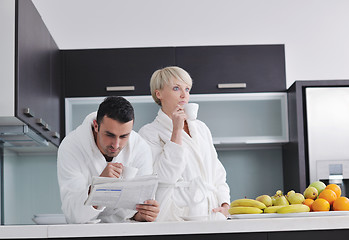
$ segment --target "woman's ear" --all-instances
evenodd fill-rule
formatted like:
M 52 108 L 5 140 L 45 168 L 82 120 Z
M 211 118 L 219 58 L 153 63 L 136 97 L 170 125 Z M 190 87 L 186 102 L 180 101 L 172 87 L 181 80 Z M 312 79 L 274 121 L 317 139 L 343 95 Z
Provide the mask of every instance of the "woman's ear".
M 160 100 L 162 99 L 162 95 L 160 91 L 159 90 L 155 90 L 156 97 Z

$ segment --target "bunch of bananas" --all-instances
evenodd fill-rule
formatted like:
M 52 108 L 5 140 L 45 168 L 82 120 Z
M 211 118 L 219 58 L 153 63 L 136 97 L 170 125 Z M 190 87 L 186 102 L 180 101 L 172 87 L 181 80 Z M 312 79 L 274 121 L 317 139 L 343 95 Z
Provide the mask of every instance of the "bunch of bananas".
M 252 199 L 238 199 L 231 202 L 229 212 L 229 214 L 257 214 L 262 213 L 266 206 L 265 204 L 259 201 Z
M 232 202 L 230 206 L 229 213 L 229 214 L 233 215 L 234 214 L 259 214 L 264 212 L 265 213 L 289 213 L 308 212 L 311 210 L 310 209 L 307 205 L 301 204 L 284 205 L 278 206 L 272 206 L 266 207 L 266 205 L 261 202 L 258 201 L 253 199 L 237 199 Z

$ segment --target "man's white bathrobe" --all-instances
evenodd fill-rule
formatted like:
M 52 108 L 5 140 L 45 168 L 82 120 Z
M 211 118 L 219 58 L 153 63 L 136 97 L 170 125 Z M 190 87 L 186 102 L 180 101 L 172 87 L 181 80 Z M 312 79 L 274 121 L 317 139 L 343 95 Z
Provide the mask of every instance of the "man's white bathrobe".
M 229 187 L 226 183 L 226 172 L 223 166 L 217 157 L 217 154 L 213 144 L 211 132 L 205 124 L 198 120 L 188 121 L 190 136 L 183 130 L 182 146 L 170 141 L 173 126 L 170 118 L 160 109 L 157 116 L 153 122 L 144 126 L 140 129 L 139 134 L 148 142 L 152 149 L 154 164 L 154 173 L 158 174 L 159 180 L 159 187 L 156 195 L 156 199 L 160 204 L 160 213 L 156 221 L 177 221 L 184 220 L 180 217 L 197 216 L 208 216 L 212 219 L 218 219 L 224 216 L 220 213 L 212 213 L 213 208 L 220 207 L 222 203 L 230 203 L 230 192 Z
M 115 209 L 100 207 L 96 209 L 91 206 L 85 206 L 84 203 L 88 196 L 88 192 L 93 176 L 99 176 L 107 165 L 106 159 L 98 148 L 94 140 L 92 128 L 93 120 L 96 119 L 96 111 L 87 116 L 84 121 L 80 126 L 65 137 L 58 150 L 57 169 L 62 205 L 62 209 L 68 223 L 84 223 L 98 219 L 100 219 L 104 222 L 120 222 L 132 217 L 137 211 L 125 209 Z M 151 150 L 148 145 L 136 132 L 132 131 L 127 144 L 117 156 L 113 158 L 112 162 L 117 162 L 121 163 L 125 166 L 131 166 L 139 169 L 137 176 L 153 174 Z

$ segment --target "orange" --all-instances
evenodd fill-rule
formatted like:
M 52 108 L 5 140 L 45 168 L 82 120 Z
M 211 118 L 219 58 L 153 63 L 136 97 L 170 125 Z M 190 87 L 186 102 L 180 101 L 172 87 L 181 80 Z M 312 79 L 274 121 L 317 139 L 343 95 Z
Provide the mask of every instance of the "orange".
M 337 199 L 337 195 L 336 194 L 333 190 L 329 189 L 325 189 L 319 194 L 318 198 L 324 199 L 328 201 L 331 206 L 336 199 Z
M 338 199 L 341 195 L 341 188 L 336 184 L 330 184 L 328 185 L 327 185 L 325 189 L 330 189 L 336 193 Z
M 324 199 L 320 198 L 319 198 L 317 199 L 316 199 L 312 205 L 312 210 L 315 211 L 329 211 L 330 209 L 330 205 L 328 201 Z
M 333 210 L 336 211 L 349 211 L 349 199 L 346 197 L 340 197 L 336 199 L 333 204 Z
M 308 206 L 310 209 L 311 212 L 312 210 L 312 205 L 314 202 L 314 200 L 309 198 L 304 200 L 303 204 Z

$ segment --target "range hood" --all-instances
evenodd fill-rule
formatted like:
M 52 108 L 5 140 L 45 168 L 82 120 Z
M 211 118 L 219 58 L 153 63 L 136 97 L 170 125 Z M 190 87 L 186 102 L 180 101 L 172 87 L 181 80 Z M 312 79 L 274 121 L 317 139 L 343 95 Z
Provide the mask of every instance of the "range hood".
M 26 125 L 11 125 L 7 126 L 0 126 L 0 143 L 1 141 L 3 147 L 15 148 L 22 147 L 45 147 L 49 146 L 49 142 L 30 128 Z

